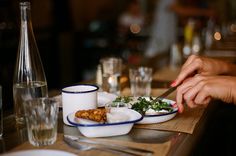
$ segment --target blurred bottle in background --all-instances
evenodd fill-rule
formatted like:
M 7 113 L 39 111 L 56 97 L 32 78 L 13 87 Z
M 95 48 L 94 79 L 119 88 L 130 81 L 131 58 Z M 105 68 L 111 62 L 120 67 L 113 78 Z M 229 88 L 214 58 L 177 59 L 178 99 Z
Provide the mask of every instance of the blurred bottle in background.
M 99 88 L 100 92 L 102 89 L 102 69 L 101 64 L 99 64 L 97 65 L 96 76 L 96 83 Z
M 197 26 L 197 21 L 194 21 L 196 20 L 190 18 L 187 23 L 185 27 L 184 28 L 184 40 L 183 55 L 185 58 L 192 54 L 198 55 L 201 51 L 203 49 L 202 46 L 202 42 L 201 35 L 200 31 L 202 31 L 202 30 L 198 30 L 196 24 Z
M 180 49 L 180 45 L 178 43 L 174 43 L 171 47 L 170 54 L 170 67 L 173 69 L 180 67 L 182 63 L 182 54 Z
M 190 55 L 192 51 L 192 43 L 194 34 L 195 22 L 194 20 L 190 18 L 187 23 L 185 27 L 184 28 L 184 43 L 183 52 L 183 56 L 186 57 Z
M 202 43 L 200 35 L 197 33 L 196 33 L 193 38 L 192 45 L 192 54 L 198 55 L 201 51 L 202 49 L 202 45 L 201 41 Z
M 211 45 L 212 47 L 213 41 L 213 37 L 214 29 L 214 25 L 215 25 L 213 20 L 211 19 L 209 19 L 207 23 L 207 25 L 205 35 L 205 49 L 210 49 Z

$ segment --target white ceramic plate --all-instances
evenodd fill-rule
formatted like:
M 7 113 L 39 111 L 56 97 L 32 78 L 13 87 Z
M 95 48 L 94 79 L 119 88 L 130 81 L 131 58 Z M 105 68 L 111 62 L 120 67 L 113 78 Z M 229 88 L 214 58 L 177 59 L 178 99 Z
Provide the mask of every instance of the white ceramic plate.
M 2 156 L 54 156 L 52 155 L 59 156 L 76 156 L 75 154 L 63 151 L 55 150 L 24 150 L 22 151 L 12 152 L 3 154 Z
M 148 124 L 159 123 L 164 122 L 170 120 L 175 117 L 178 111 L 178 108 L 177 107 L 173 107 L 174 110 L 172 112 L 160 114 L 154 115 L 145 115 L 141 121 L 137 122 L 137 124 Z M 166 99 L 164 99 L 162 100 L 170 104 L 171 105 L 175 104 L 176 102 L 172 100 Z
M 89 121 L 79 119 L 75 117 L 75 113 L 72 113 L 67 116 L 67 119 L 69 123 L 75 126 L 77 126 L 78 129 L 84 136 L 89 137 L 105 137 L 123 135 L 129 133 L 133 126 L 133 124 L 139 121 L 143 118 L 141 114 L 133 110 L 126 108 L 121 108 L 123 109 L 117 108 L 113 108 L 112 107 L 111 112 L 118 113 L 120 113 L 129 117 L 127 119 L 126 121 L 107 123 L 101 124 L 102 123 L 91 122 L 87 122 Z

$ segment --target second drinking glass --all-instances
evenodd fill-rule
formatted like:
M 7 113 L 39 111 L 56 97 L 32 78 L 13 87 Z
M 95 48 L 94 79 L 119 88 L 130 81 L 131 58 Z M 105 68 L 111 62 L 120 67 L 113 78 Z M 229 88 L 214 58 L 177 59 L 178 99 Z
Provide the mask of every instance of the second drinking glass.
M 138 97 L 139 96 L 150 96 L 151 92 L 152 73 L 152 68 L 146 67 L 140 67 L 136 68 L 133 68 L 129 69 L 129 74 L 130 84 L 131 92 L 132 96 Z
M 122 59 L 114 57 L 107 57 L 109 58 L 104 58 L 100 60 L 102 68 L 102 90 L 107 92 L 112 93 L 119 95 L 120 93 L 120 78 L 122 71 Z

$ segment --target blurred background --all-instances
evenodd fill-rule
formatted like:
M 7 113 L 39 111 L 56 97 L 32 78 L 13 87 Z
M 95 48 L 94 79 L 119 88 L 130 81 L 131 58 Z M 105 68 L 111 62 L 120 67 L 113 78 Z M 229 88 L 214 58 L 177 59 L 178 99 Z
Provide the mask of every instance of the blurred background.
M 107 56 L 118 56 L 123 58 L 125 64 L 140 64 L 147 59 L 152 59 L 158 68 L 160 60 L 154 60 L 158 56 L 162 56 L 168 58 L 167 62 L 171 61 L 170 56 L 177 58 L 180 56 L 182 60 L 192 53 L 199 54 L 204 51 L 210 51 L 216 47 L 220 49 L 222 45 L 222 40 L 226 39 L 226 36 L 232 36 L 236 30 L 236 25 L 234 24 L 236 17 L 236 0 L 98 0 L 31 0 L 31 5 L 32 21 L 34 32 L 47 79 L 49 90 L 59 90 L 63 87 L 75 83 L 83 81 L 88 81 L 95 78 L 98 63 L 101 58 Z M 19 4 L 20 0 L 0 0 L 0 83 L 3 87 L 3 99 L 4 109 L 9 109 L 13 107 L 12 90 L 12 81 L 19 39 L 20 21 Z M 227 49 L 234 51 L 236 47 L 228 45 Z M 170 55 L 173 50 L 178 51 L 178 54 Z

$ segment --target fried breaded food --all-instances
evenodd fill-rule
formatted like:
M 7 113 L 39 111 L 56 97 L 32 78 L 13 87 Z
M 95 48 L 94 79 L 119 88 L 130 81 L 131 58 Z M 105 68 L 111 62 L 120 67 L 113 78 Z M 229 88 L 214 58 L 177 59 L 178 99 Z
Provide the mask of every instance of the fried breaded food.
M 75 116 L 78 118 L 88 119 L 94 121 L 101 123 L 105 123 L 107 120 L 106 113 L 106 109 L 104 108 L 100 108 L 98 109 L 94 109 L 84 110 L 80 110 L 76 112 Z

